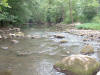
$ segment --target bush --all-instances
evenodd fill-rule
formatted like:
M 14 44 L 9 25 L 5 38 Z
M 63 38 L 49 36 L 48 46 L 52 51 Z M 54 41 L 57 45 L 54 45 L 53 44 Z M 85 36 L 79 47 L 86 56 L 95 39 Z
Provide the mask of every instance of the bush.
M 100 23 L 100 16 L 97 16 L 93 18 L 92 22 Z
M 85 24 L 77 25 L 76 28 L 81 29 L 89 29 L 96 30 L 100 30 L 100 23 L 83 23 Z

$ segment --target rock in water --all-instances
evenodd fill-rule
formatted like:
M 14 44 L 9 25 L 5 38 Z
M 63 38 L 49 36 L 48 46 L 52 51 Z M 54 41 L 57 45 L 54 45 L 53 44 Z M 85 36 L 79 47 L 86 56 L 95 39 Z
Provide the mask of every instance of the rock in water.
M 1 49 L 6 50 L 8 50 L 8 47 L 1 47 Z
M 0 34 L 0 39 L 2 39 L 2 36 Z
M 17 36 L 15 34 L 9 33 L 8 36 L 10 38 L 15 38 Z
M 100 71 L 98 72 L 97 73 L 96 75 L 100 75 Z
M 31 38 L 33 36 L 29 35 L 26 35 L 26 38 Z
M 97 61 L 95 61 L 97 60 L 89 56 L 85 55 L 72 55 L 67 57 L 66 57 L 62 60 L 58 62 L 54 65 L 54 67 L 57 71 L 65 73 L 67 75 L 92 75 L 97 72 L 100 67 L 100 63 Z
M 60 43 L 67 43 L 69 41 L 65 40 L 61 40 Z
M 24 33 L 22 32 L 18 32 L 14 35 L 16 35 L 16 37 L 24 37 Z
M 31 38 L 34 39 L 38 39 L 42 37 L 39 35 L 32 35 Z
M 85 54 L 89 54 L 94 53 L 94 49 L 91 45 L 87 45 L 84 47 L 83 48 L 80 52 L 80 53 Z
M 11 40 L 11 42 L 15 44 L 19 43 L 19 41 L 17 40 Z
M 55 34 L 54 37 L 57 38 L 64 38 L 66 37 L 62 34 Z

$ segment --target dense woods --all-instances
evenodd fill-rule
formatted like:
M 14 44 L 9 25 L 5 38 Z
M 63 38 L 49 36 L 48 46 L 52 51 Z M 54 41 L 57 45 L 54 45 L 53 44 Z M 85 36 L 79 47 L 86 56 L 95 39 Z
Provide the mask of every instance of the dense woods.
M 100 20 L 100 1 L 98 0 L 76 0 L 78 1 L 74 0 L 1 0 L 0 3 L 0 26 L 10 26 L 8 25 L 20 26 L 29 22 L 31 23 L 40 24 L 45 24 L 45 23 L 49 24 L 54 23 L 54 24 L 59 23 L 63 23 L 67 24 L 75 22 L 87 23 L 87 22 L 91 23 L 90 22 L 98 23 L 100 22 L 99 18 Z
M 100 75 L 100 0 L 0 0 L 0 75 Z

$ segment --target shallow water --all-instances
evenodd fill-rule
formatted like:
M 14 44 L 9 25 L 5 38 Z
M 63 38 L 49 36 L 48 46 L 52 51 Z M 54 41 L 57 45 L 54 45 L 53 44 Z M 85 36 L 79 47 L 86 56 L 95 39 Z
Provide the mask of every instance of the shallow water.
M 55 32 L 57 31 L 50 29 L 52 28 L 31 28 L 23 31 L 27 34 L 36 35 L 42 36 L 40 37 L 42 38 L 34 39 L 27 39 L 29 38 L 22 39 L 18 39 L 21 41 L 17 44 L 13 44 L 8 40 L 1 40 L 0 43 L 0 47 L 4 46 L 5 47 L 9 47 L 9 49 L 7 50 L 0 49 L 0 74 L 2 70 L 3 71 L 9 70 L 11 71 L 11 75 L 65 75 L 62 73 L 60 73 L 56 71 L 53 69 L 53 65 L 58 61 L 62 59 L 64 57 L 74 54 L 79 54 L 79 53 L 81 49 L 84 45 L 89 43 L 90 44 L 94 46 L 95 50 L 99 50 L 100 48 L 100 42 L 90 41 L 84 42 L 81 40 L 85 37 L 82 37 L 78 36 L 63 32 Z M 61 44 L 59 42 L 61 39 L 54 38 L 53 35 L 59 33 L 65 35 L 66 38 L 63 38 L 69 41 L 67 42 L 69 43 Z M 98 61 L 100 57 L 100 52 L 98 52 L 90 56 L 97 58 Z M 19 55 L 21 54 L 25 53 L 24 54 L 26 55 Z

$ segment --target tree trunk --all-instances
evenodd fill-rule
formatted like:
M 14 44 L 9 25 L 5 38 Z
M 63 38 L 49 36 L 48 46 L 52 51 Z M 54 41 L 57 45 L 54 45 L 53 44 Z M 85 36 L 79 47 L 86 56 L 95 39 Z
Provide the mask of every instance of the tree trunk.
M 72 12 L 72 4 L 71 0 L 69 0 L 69 3 L 70 15 L 72 22 L 72 24 L 74 24 Z

